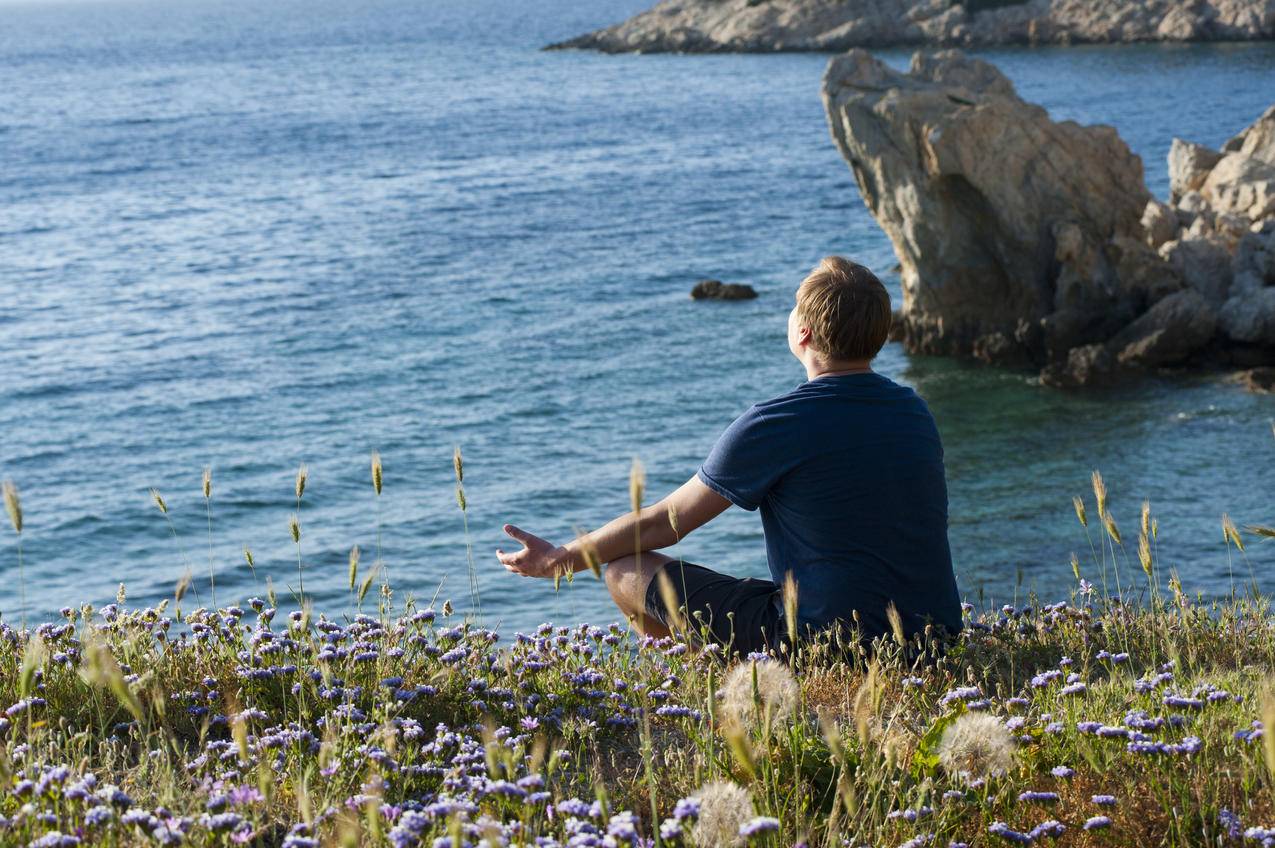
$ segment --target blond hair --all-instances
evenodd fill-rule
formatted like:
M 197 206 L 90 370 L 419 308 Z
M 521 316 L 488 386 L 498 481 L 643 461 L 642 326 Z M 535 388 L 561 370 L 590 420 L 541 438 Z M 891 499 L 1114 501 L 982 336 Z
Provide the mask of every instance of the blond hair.
M 797 314 L 801 324 L 811 330 L 811 347 L 823 354 L 837 360 L 869 360 L 876 356 L 888 338 L 892 317 L 889 294 L 878 278 L 867 268 L 838 256 L 828 256 L 800 283 L 796 296 Z

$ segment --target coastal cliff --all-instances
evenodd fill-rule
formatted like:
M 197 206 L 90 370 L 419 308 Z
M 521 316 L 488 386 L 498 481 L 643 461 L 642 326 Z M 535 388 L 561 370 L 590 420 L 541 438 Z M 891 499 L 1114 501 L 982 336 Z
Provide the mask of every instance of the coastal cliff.
M 685 52 L 689 53 L 811 51 L 841 52 L 851 48 L 915 45 L 978 46 L 1014 44 L 1053 44 L 1262 40 L 1275 38 L 1275 2 L 1271 0 L 1148 0 L 1139 3 L 1128 0 L 968 0 L 963 4 L 945 0 L 664 0 L 651 9 L 621 23 L 553 45 L 549 49 L 579 48 L 613 52 Z
M 1152 198 L 1143 181 L 1142 163 L 1111 127 L 1052 121 L 1045 110 L 1018 97 L 1011 82 L 993 66 L 952 50 L 914 56 L 908 73 L 897 72 L 860 49 L 832 59 L 823 79 L 823 96 L 833 138 L 853 172 L 867 208 L 891 240 L 901 265 L 903 301 L 895 334 L 910 350 L 1038 369 L 1045 383 L 1067 386 L 1098 383 L 1121 372 L 1180 365 L 1261 366 L 1275 364 L 1275 107 L 1217 151 L 1175 139 L 1169 163 L 1173 195 L 1167 205 Z

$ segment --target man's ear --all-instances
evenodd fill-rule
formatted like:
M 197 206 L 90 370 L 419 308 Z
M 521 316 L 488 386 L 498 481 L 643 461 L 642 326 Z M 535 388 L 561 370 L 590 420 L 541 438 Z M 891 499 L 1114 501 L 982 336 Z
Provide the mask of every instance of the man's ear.
M 797 344 L 801 347 L 806 347 L 809 345 L 812 333 L 809 327 L 799 326 L 798 331 L 798 339 Z

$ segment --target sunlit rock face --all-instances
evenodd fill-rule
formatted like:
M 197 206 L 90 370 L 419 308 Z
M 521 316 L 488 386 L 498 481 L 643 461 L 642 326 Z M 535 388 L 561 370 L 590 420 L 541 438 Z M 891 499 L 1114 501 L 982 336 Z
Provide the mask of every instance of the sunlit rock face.
M 852 48 L 908 45 L 979 46 L 1003 44 L 1044 44 L 1258 40 L 1275 37 L 1275 11 L 1267 0 L 1211 0 L 1186 5 L 1178 0 L 1069 0 L 970 0 L 964 3 L 941 0 L 664 0 L 649 10 L 619 24 L 557 44 L 553 48 L 583 48 L 614 52 L 717 52 L 842 51 Z
M 915 352 L 978 358 L 992 363 L 1039 368 L 1044 382 L 1066 386 L 1103 382 L 1122 372 L 1176 365 L 1261 364 L 1275 361 L 1275 169 L 1275 109 L 1217 151 L 1176 142 L 1170 160 L 1174 194 L 1172 206 L 1153 200 L 1145 186 L 1141 161 L 1110 127 L 1052 121 L 1042 108 L 1018 98 L 1011 83 L 994 66 L 953 51 L 914 55 L 909 72 L 897 72 L 860 49 L 832 59 L 824 78 L 823 95 L 833 138 L 855 175 L 863 200 L 891 241 L 899 258 L 904 299 L 895 334 Z

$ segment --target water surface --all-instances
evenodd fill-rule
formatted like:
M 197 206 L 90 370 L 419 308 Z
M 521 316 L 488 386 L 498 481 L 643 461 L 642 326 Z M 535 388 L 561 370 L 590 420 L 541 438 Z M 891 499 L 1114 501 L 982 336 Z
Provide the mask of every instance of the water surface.
M 487 621 L 525 628 L 545 618 L 611 620 L 606 594 L 590 577 L 564 590 L 506 575 L 491 557 L 507 520 L 559 541 L 626 508 L 629 463 L 640 456 L 653 498 L 689 478 L 721 429 L 754 400 L 785 391 L 803 378 L 783 339 L 794 284 L 825 253 L 850 254 L 887 276 L 895 260 L 828 137 L 818 91 L 826 56 L 622 56 L 539 52 L 539 46 L 631 15 L 646 1 L 469 0 L 119 2 L 0 4 L 0 472 L 24 491 L 29 611 L 112 598 L 121 580 L 137 602 L 164 598 L 189 567 L 206 602 L 209 545 L 200 471 L 213 467 L 212 550 L 220 601 L 297 585 L 288 526 L 297 464 L 311 468 L 301 514 L 305 587 L 322 610 L 349 610 L 345 558 L 355 543 L 373 561 L 380 511 L 382 552 L 398 596 L 443 594 L 468 607 L 465 535 L 453 492 L 451 449 L 463 446 L 472 543 Z M 1151 380 L 1110 393 L 1071 394 L 1039 388 L 1025 375 L 906 355 L 891 344 L 877 366 L 928 398 L 947 443 L 952 543 L 961 586 L 969 598 L 1011 599 L 1018 584 L 1056 597 L 1070 584 L 1069 552 L 1089 550 L 1069 503 L 1100 467 L 1109 482 L 1115 514 L 1131 538 L 1142 497 L 1160 516 L 1160 552 L 1191 590 L 1227 591 L 1229 570 L 1219 520 L 1275 523 L 1275 398 L 1248 395 L 1215 375 Z M 1173 134 L 1215 146 L 1262 113 L 1275 86 L 1272 45 L 995 50 L 985 54 L 1056 117 L 1113 124 L 1144 159 L 1152 190 L 1167 193 L 1164 157 Z M 759 519 L 734 509 L 678 546 L 681 556 L 747 575 L 766 573 Z M 686 293 L 704 275 L 754 284 L 762 297 L 744 304 L 692 304 Z M 0 533 L 0 608 L 11 618 L 18 608 L 14 536 Z M 1275 581 L 1275 546 L 1254 545 L 1249 555 L 1259 580 Z M 379 509 L 368 477 L 369 452 L 383 453 L 386 485 Z M 152 485 L 165 493 L 177 539 L 147 496 Z M 257 558 L 256 579 L 241 558 L 246 544 Z

